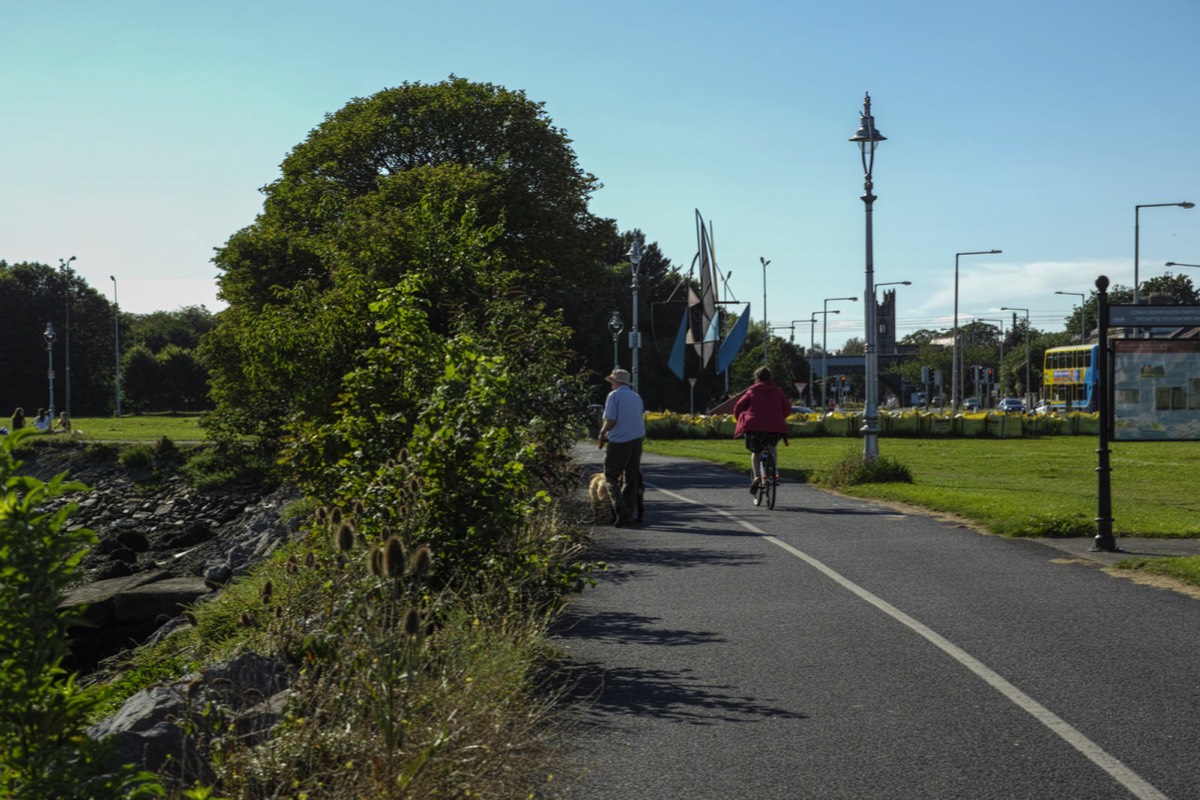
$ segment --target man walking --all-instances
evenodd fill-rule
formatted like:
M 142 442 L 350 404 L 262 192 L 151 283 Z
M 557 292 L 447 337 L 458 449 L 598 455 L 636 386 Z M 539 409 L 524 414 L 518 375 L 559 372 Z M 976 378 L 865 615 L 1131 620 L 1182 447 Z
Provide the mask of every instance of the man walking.
M 604 461 L 605 480 L 613 507 L 615 523 L 618 527 L 629 524 L 631 517 L 631 509 L 635 508 L 641 479 L 640 462 L 645 431 L 643 418 L 644 406 L 642 399 L 632 388 L 630 373 L 623 369 L 615 369 L 607 378 L 612 388 L 606 399 L 603 412 L 603 422 L 598 439 L 600 446 L 608 445 Z

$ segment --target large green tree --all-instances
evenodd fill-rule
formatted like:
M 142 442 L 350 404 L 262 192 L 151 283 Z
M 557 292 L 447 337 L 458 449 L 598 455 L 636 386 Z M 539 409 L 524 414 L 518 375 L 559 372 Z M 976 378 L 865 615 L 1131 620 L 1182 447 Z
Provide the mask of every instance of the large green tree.
M 453 77 L 437 85 L 407 84 L 352 101 L 313 130 L 283 161 L 281 177 L 265 188 L 264 210 L 253 224 L 233 235 L 217 254 L 221 297 L 230 304 L 202 349 L 218 406 L 215 427 L 269 438 L 294 414 L 316 419 L 328 418 L 343 376 L 361 363 L 360 355 L 379 340 L 366 310 L 382 289 L 396 285 L 404 276 L 421 275 L 431 329 L 445 333 L 462 310 L 478 307 L 484 298 L 502 289 L 550 308 L 563 308 L 567 297 L 580 304 L 601 281 L 605 248 L 614 241 L 614 225 L 589 213 L 588 202 L 597 180 L 579 168 L 568 139 L 525 94 Z M 497 230 L 486 242 L 497 259 L 461 258 L 454 248 L 474 240 L 464 228 Z M 504 264 L 490 275 L 475 275 L 481 265 Z

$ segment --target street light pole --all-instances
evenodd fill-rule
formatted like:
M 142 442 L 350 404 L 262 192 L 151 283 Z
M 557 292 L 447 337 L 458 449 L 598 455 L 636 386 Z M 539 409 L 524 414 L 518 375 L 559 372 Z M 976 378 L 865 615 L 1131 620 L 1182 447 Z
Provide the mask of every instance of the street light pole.
M 71 415 L 71 375 L 70 352 L 71 282 L 71 272 L 70 264 L 77 259 L 74 255 L 65 260 L 60 258 L 60 269 L 64 277 L 65 297 L 64 363 L 65 379 L 64 406 L 69 418 Z
M 827 400 L 827 390 L 826 386 L 827 382 L 827 319 L 829 313 L 839 313 L 838 311 L 830 312 L 828 309 L 828 303 L 832 301 L 857 301 L 858 297 L 841 297 L 837 298 L 826 298 L 823 303 L 823 336 L 822 359 L 822 369 L 821 373 L 822 381 L 822 410 L 825 408 Z
M 957 412 L 961 399 L 961 390 L 960 383 L 961 379 L 960 360 L 962 356 L 959 340 L 959 261 L 961 256 L 992 254 L 1000 254 L 1002 250 L 994 249 L 987 251 L 977 251 L 959 252 L 955 254 L 954 310 L 953 319 L 952 358 L 952 376 L 951 380 L 952 400 L 951 407 L 953 412 Z
M 628 254 L 632 268 L 632 326 L 630 334 L 631 348 L 632 379 L 634 391 L 639 392 L 639 360 L 640 334 L 638 330 L 638 295 L 639 267 L 642 256 L 642 247 L 639 239 L 635 235 Z
M 1026 407 L 1032 407 L 1032 399 L 1030 371 L 1030 333 L 1029 312 L 1029 308 L 1001 307 L 1000 310 L 1009 311 L 1023 311 L 1025 314 L 1025 358 L 1026 362 L 1025 389 Z
M 865 306 L 865 343 L 864 348 L 866 389 L 863 431 L 864 442 L 864 462 L 874 462 L 878 456 L 878 395 L 877 379 L 878 367 L 875 288 L 873 270 L 873 204 L 877 197 L 873 193 L 873 160 L 878 144 L 887 139 L 875 129 L 869 93 L 865 97 L 859 128 L 849 140 L 858 144 L 864 175 L 864 192 L 861 198 L 864 204 L 865 216 L 865 288 L 863 297 Z
M 121 417 L 120 358 L 119 315 L 119 305 L 117 291 L 117 282 L 115 276 L 109 276 L 113 283 L 114 295 L 114 331 L 115 353 L 115 417 Z
M 53 352 L 52 348 L 56 335 L 55 329 L 52 322 L 47 322 L 43 335 L 46 343 L 48 359 L 48 370 L 47 374 L 49 385 L 49 400 L 48 405 L 51 418 L 54 418 L 54 381 Z
M 1174 266 L 1185 267 L 1200 268 L 1200 265 L 1194 264 L 1190 264 L 1175 262 L 1166 262 L 1165 265 L 1169 267 Z
M 1134 305 L 1140 304 L 1139 267 L 1140 232 L 1140 209 L 1150 207 L 1179 207 L 1190 210 L 1195 205 L 1191 202 L 1185 201 L 1183 202 L 1145 204 L 1135 205 L 1135 249 L 1134 272 Z
M 1081 298 L 1080 310 L 1081 322 L 1081 332 L 1080 343 L 1086 342 L 1086 310 L 1085 308 L 1086 294 L 1060 291 L 1056 291 L 1055 295 L 1077 296 Z
M 767 312 L 767 295 L 766 268 L 771 262 L 763 257 L 760 257 L 763 273 L 763 320 L 764 332 L 763 355 L 763 367 L 768 366 L 768 345 L 770 333 Z
M 809 406 L 814 406 L 813 384 L 816 382 L 812 379 L 812 350 L 815 349 L 815 325 L 817 314 L 826 315 L 830 313 L 839 314 L 841 310 L 835 309 L 831 311 L 811 311 L 810 326 L 809 370 L 810 377 L 809 384 Z M 824 409 L 824 400 L 822 406 L 822 412 Z M 822 354 L 824 359 L 824 349 Z

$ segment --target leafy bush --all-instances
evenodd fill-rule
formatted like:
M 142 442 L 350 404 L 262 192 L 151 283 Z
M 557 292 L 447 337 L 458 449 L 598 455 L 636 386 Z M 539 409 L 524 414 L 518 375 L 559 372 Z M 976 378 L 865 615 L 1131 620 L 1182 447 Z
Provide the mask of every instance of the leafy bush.
M 82 621 L 81 612 L 60 610 L 63 594 L 87 548 L 96 540 L 90 529 L 67 529 L 64 524 L 74 507 L 69 505 L 50 515 L 40 510 L 48 499 L 83 487 L 58 476 L 46 483 L 18 473 L 21 463 L 13 457 L 13 447 L 25 434 L 0 437 L 0 550 L 4 555 L 0 588 L 0 796 L 19 799 L 120 797 L 152 792 L 150 784 L 133 790 L 129 771 L 105 775 L 104 746 L 82 734 L 92 703 L 78 689 L 74 677 L 61 666 L 69 653 L 67 628 Z
M 222 445 L 214 447 L 208 446 L 195 449 L 188 454 L 180 470 L 191 485 L 202 490 L 219 488 L 239 484 L 257 484 L 270 483 L 273 479 L 272 463 L 260 452 L 236 445 Z
M 910 470 L 894 458 L 880 456 L 873 461 L 866 460 L 861 451 L 857 449 L 851 451 L 826 474 L 823 481 L 832 487 L 855 485 L 867 483 L 912 483 L 913 479 Z
M 1097 532 L 1096 521 L 1077 514 L 1073 515 L 1049 513 L 1036 513 L 1026 517 L 998 521 L 992 526 L 995 531 L 1003 535 L 1018 537 L 1035 537 L 1064 538 L 1094 536 Z

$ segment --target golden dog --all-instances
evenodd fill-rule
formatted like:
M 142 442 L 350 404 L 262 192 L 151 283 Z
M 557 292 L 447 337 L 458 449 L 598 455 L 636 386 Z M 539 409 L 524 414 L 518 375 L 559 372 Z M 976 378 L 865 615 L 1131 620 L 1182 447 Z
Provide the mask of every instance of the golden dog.
M 614 511 L 604 473 L 598 472 L 592 475 L 589 482 L 589 500 L 595 519 L 599 521 L 606 518 L 611 522 L 616 522 L 616 516 Z M 642 521 L 644 513 L 644 482 L 639 471 L 636 499 L 635 520 Z

